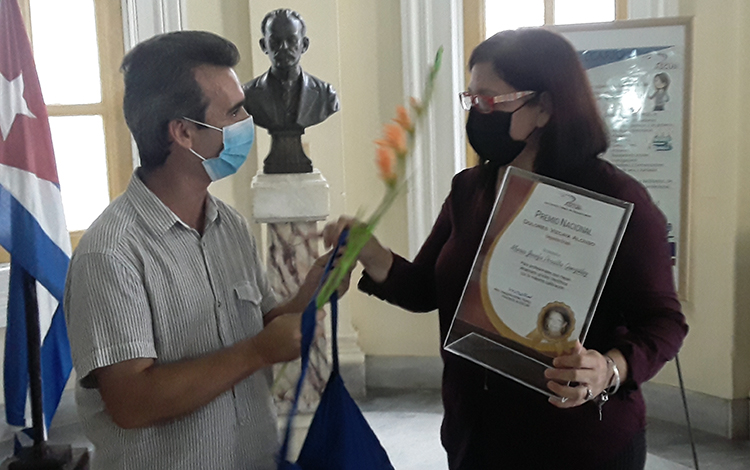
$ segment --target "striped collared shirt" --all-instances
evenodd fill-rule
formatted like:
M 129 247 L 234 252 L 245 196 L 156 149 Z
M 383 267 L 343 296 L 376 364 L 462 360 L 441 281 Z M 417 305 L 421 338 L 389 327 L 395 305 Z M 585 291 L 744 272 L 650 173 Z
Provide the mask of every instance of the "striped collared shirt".
M 270 370 L 264 370 L 254 374 L 194 413 L 163 425 L 127 430 L 117 427 L 105 410 L 99 390 L 90 384 L 92 370 L 134 358 L 154 358 L 159 365 L 197 357 L 231 345 L 263 330 L 263 317 L 276 303 L 244 218 L 219 200 L 209 195 L 206 204 L 206 221 L 203 235 L 186 225 L 147 188 L 135 172 L 125 193 L 110 204 L 84 235 L 72 258 L 66 285 L 64 305 L 74 364 L 79 378 L 76 389 L 76 399 L 84 430 L 95 447 L 92 469 L 244 469 L 273 469 L 278 437 L 275 412 L 270 392 Z

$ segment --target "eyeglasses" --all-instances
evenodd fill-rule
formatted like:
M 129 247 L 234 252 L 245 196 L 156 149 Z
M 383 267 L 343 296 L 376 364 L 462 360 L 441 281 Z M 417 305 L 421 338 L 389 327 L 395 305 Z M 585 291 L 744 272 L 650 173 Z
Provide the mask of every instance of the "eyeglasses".
M 481 113 L 486 114 L 492 112 L 497 104 L 506 103 L 516 101 L 524 97 L 534 95 L 536 91 L 522 91 L 494 96 L 494 97 L 482 95 L 472 94 L 468 92 L 463 92 L 459 93 L 459 98 L 463 109 L 467 111 L 473 107 Z

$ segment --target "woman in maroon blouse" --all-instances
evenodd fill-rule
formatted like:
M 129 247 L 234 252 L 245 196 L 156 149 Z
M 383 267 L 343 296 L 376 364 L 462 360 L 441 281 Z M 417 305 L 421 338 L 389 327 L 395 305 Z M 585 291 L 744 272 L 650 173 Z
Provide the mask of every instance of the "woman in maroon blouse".
M 411 263 L 372 240 L 359 255 L 365 271 L 358 288 L 414 312 L 439 311 L 441 336 L 444 341 L 491 212 L 500 179 L 508 164 L 634 203 L 634 209 L 585 342 L 571 353 L 554 359 L 554 368 L 547 370 L 548 388 L 557 396 L 550 398 L 443 350 L 443 399 L 445 411 L 441 434 L 451 469 L 642 469 L 645 464 L 645 408 L 640 385 L 655 375 L 677 353 L 688 330 L 674 289 L 665 218 L 639 183 L 598 156 L 608 148 L 607 136 L 585 73 L 572 46 L 559 35 L 543 29 L 530 28 L 499 33 L 480 44 L 470 57 L 471 82 L 461 101 L 469 111 L 466 134 L 482 163 L 455 175 L 450 192 L 430 235 Z M 332 242 L 352 220 L 344 217 L 324 229 L 326 242 Z M 605 390 L 613 395 L 602 407 L 601 420 L 596 400 Z M 620 388 L 615 390 L 618 373 Z

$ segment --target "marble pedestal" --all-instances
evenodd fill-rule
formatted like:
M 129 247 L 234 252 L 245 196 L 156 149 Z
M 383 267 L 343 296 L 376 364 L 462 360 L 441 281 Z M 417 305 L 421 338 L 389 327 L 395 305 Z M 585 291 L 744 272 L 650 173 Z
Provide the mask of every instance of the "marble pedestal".
M 330 211 L 329 186 L 319 171 L 315 168 L 312 173 L 284 174 L 269 174 L 259 173 L 252 179 L 253 199 L 253 212 L 255 221 L 266 224 L 266 268 L 269 279 L 280 300 L 285 300 L 294 295 L 313 263 L 320 253 L 320 241 L 317 236 L 319 228 L 317 223 L 326 220 Z M 300 416 L 295 424 L 296 445 L 292 449 L 297 451 L 307 431 L 302 429 L 309 425 L 310 416 L 315 410 L 330 373 L 330 346 L 326 338 L 331 337 L 328 317 L 323 323 L 327 333 L 325 337 L 317 339 L 312 347 L 310 363 L 299 405 Z M 339 352 L 342 375 L 352 396 L 360 397 L 365 395 L 364 355 L 357 345 L 356 334 L 351 325 L 350 319 L 343 310 L 339 308 Z M 283 424 L 294 396 L 294 389 L 299 376 L 299 360 L 284 366 L 275 366 L 274 371 L 274 397 Z

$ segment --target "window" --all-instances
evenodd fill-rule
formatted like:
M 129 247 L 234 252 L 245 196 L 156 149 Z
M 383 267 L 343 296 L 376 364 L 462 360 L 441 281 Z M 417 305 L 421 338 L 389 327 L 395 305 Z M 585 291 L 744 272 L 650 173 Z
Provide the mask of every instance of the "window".
M 539 26 L 547 24 L 564 24 L 606 22 L 626 18 L 626 0 L 529 0 L 522 2 L 511 0 L 484 0 L 484 16 L 485 38 L 499 31 L 526 26 Z
M 133 162 L 130 136 L 122 112 L 123 86 L 119 66 L 124 55 L 121 2 L 109 0 L 19 0 L 31 42 L 43 95 L 47 106 L 66 220 L 74 248 L 83 232 L 108 204 L 115 197 L 126 189 L 133 167 Z M 0 249 L 0 262 L 9 262 L 9 255 Z
M 499 31 L 528 26 L 533 26 L 614 21 L 627 18 L 628 7 L 627 0 L 464 0 L 464 54 L 467 61 L 472 51 L 481 41 Z M 467 164 L 472 167 L 477 161 L 476 153 L 467 145 Z M 469 79 L 467 70 L 466 84 Z

